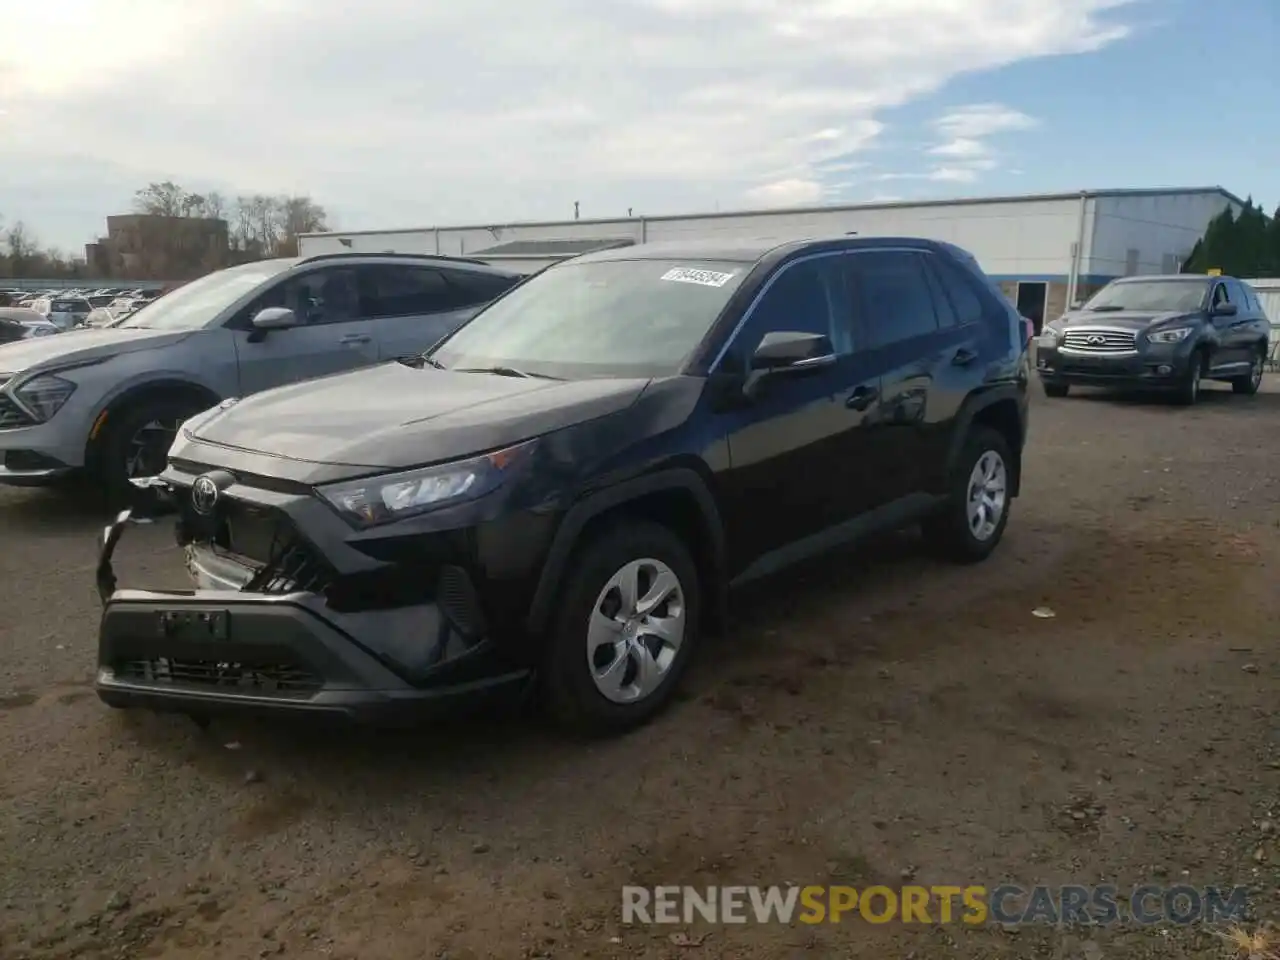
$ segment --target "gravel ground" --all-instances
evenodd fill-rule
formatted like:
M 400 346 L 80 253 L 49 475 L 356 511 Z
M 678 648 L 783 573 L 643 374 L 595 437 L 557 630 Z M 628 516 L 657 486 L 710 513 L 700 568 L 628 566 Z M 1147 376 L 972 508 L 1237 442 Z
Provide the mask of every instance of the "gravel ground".
M 223 721 L 202 733 L 184 719 L 108 711 L 91 693 L 97 607 L 91 584 L 93 531 L 102 518 L 64 494 L 0 491 L 0 912 L 0 957 L 347 958 L 778 958 L 810 949 L 819 957 L 1221 957 L 1225 947 L 1207 929 L 1168 927 L 1074 930 L 848 923 L 818 926 L 622 927 L 618 902 L 622 884 L 751 883 L 949 884 L 1143 882 L 1253 885 L 1257 918 L 1277 916 L 1280 852 L 1270 820 L 1280 809 L 1280 756 L 1273 733 L 1278 656 L 1280 382 L 1253 399 L 1214 390 L 1194 409 L 1086 395 L 1053 402 L 1036 393 L 1025 486 L 1000 552 L 978 568 L 952 568 L 926 559 L 906 534 L 771 582 L 742 601 L 738 628 L 707 643 L 674 710 L 625 740 L 585 745 L 562 741 L 536 723 L 507 721 L 379 736 Z M 175 575 L 167 529 L 155 526 L 125 539 L 123 567 L 136 583 Z

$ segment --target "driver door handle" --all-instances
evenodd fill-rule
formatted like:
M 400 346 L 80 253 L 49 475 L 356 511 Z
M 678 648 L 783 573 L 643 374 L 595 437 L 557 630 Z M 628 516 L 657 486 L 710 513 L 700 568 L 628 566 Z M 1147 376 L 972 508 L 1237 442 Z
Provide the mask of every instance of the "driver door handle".
M 340 344 L 362 344 L 370 342 L 371 338 L 368 334 L 348 334 L 341 337 L 339 341 Z
M 953 356 L 952 360 L 952 364 L 958 366 L 967 366 L 977 359 L 977 353 L 965 347 L 960 347 Z
M 881 392 L 876 387 L 860 386 L 853 390 L 847 398 L 845 404 L 847 408 L 859 411 L 866 411 L 878 398 Z

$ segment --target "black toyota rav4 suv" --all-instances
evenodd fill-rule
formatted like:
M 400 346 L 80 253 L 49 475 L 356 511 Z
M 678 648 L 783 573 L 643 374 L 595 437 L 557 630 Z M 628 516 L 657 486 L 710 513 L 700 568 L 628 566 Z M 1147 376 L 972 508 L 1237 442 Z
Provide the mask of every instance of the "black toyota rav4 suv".
M 97 583 L 103 596 L 97 690 L 107 704 L 180 710 L 202 718 L 220 708 L 325 712 L 372 720 L 415 716 L 425 707 L 502 691 L 539 690 L 554 715 L 588 732 L 618 731 L 645 721 L 668 700 L 703 630 L 724 626 L 734 588 L 873 530 L 921 522 L 931 543 L 958 562 L 982 560 L 997 546 L 1019 488 L 1031 367 L 1021 320 L 968 253 L 948 244 L 912 239 L 845 238 L 766 245 L 644 245 L 567 260 L 514 287 L 421 358 L 287 386 L 216 407 L 184 423 L 161 478 L 139 482 L 179 511 L 176 533 L 196 588 L 185 593 L 117 588 L 111 555 L 130 518 L 127 510 L 102 535 Z

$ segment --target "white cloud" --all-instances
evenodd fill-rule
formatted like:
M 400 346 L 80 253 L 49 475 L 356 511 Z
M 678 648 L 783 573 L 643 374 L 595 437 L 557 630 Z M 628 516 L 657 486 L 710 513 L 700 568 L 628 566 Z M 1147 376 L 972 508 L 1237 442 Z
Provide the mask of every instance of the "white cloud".
M 846 161 L 876 141 L 879 111 L 936 91 L 957 75 L 1036 57 L 1093 50 L 1125 34 L 1104 17 L 1128 0 L 760 0 L 538 0 L 472 0 L 465 4 L 364 0 L 357 13 L 346 0 L 225 0 L 217 4 L 184 4 L 161 0 L 43 0 L 38 4 L 10 4 L 4 16 L 7 36 L 57 37 L 56 68 L 51 69 L 47 43 L 11 43 L 0 50 L 5 132 L 0 141 L 0 215 L 41 223 L 60 202 L 57 183 L 37 180 L 35 172 L 82 160 L 71 154 L 90 152 L 111 176 L 77 221 L 57 219 L 60 243 L 86 239 L 108 214 L 128 202 L 131 185 L 161 176 L 227 190 L 305 191 L 330 207 L 348 228 L 567 216 L 578 199 L 584 216 L 681 210 L 774 197 L 815 196 L 825 163 Z M 1018 112 L 981 104 L 952 111 L 938 130 L 950 142 L 1019 129 Z
M 1036 119 L 1020 111 L 1000 104 L 984 103 L 956 108 L 936 119 L 933 126 L 945 140 L 929 149 L 929 155 L 945 158 L 948 163 L 924 175 L 925 179 L 944 182 L 974 182 L 979 172 L 991 171 L 999 167 L 997 152 L 988 140 L 992 137 L 1004 133 L 1027 130 L 1039 125 Z
M 958 139 L 974 141 L 1000 133 L 1029 129 L 1037 125 L 1037 121 L 1023 112 L 998 104 L 987 103 L 970 105 L 956 109 L 938 118 L 935 125 L 942 134 Z
M 983 157 L 987 156 L 988 146 L 983 142 L 974 138 L 962 137 L 934 146 L 929 152 L 934 155 L 964 159 L 966 158 Z
M 822 199 L 824 192 L 823 185 L 815 180 L 788 179 L 778 181 L 753 188 L 747 192 L 747 198 L 751 203 L 766 207 L 816 204 Z

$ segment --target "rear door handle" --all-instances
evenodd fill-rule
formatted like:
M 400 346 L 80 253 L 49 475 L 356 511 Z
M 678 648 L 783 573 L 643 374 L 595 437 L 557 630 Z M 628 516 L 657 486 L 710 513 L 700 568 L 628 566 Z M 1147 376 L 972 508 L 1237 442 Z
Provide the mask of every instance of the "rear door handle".
M 338 343 L 345 344 L 362 344 L 370 342 L 371 336 L 364 334 L 349 334 L 341 337 Z
M 880 392 L 877 388 L 865 386 L 859 386 L 850 393 L 846 400 L 845 407 L 859 411 L 865 411 L 878 399 Z
M 977 353 L 967 348 L 962 347 L 953 355 L 952 364 L 958 366 L 967 366 L 977 359 Z

